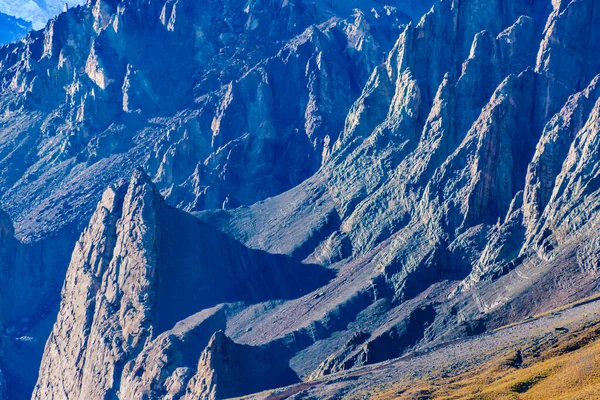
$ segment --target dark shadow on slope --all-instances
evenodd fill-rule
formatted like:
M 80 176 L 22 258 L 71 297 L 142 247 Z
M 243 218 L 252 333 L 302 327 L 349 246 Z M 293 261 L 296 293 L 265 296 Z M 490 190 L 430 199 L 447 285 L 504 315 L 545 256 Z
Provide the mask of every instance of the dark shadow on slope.
M 0 367 L 6 379 L 6 388 L 9 398 L 28 398 L 37 378 L 37 370 L 42 356 L 44 345 L 57 314 L 61 283 L 64 278 L 64 265 L 72 251 L 73 235 L 70 231 L 64 230 L 52 237 L 33 243 L 24 243 L 15 238 L 15 232 L 9 216 L 0 210 L 0 311 L 2 323 L 2 337 L 0 341 L 2 356 Z
M 199 220 L 188 214 L 168 206 L 162 206 L 157 213 L 158 224 L 156 244 L 158 263 L 156 282 L 157 302 L 154 307 L 158 332 L 162 332 L 173 327 L 175 323 L 199 311 L 222 303 L 243 302 L 250 304 L 273 300 L 287 300 L 297 298 L 327 284 L 335 275 L 334 271 L 317 265 L 304 264 L 293 258 L 250 249 L 206 223 Z
M 287 360 L 273 350 L 273 346 L 252 346 L 235 343 L 220 330 L 212 338 L 200 359 L 198 375 L 188 388 L 188 395 L 191 389 L 192 395 L 201 396 L 207 394 L 206 380 L 213 383 L 213 396 L 217 399 L 238 397 L 300 382 L 298 375 L 290 368 Z

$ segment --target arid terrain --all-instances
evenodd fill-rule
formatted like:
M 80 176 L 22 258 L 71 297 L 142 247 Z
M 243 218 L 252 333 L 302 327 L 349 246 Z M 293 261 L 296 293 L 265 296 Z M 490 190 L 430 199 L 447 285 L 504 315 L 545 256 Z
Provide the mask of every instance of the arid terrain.
M 593 398 L 598 372 L 595 354 L 599 303 L 583 300 L 600 294 L 600 39 L 600 8 L 597 0 L 97 0 L 65 6 L 50 1 L 0 1 L 0 12 L 34 12 L 41 24 L 0 50 L 0 400 L 175 400 L 211 400 L 249 396 L 274 399 L 405 398 Z

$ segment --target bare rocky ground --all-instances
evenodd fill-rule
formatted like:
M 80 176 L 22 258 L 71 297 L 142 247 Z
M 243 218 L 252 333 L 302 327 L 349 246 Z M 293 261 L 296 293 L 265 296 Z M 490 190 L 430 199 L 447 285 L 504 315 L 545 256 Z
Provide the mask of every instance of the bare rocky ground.
M 8 398 L 52 399 L 220 399 L 311 380 L 405 356 L 408 352 L 470 338 L 598 292 L 600 261 L 600 41 L 587 39 L 600 36 L 600 10 L 594 0 L 448 0 L 430 1 L 330 0 L 181 1 L 96 0 L 58 15 L 46 28 L 0 50 L 0 199 L 5 212 L 0 223 L 2 358 Z M 379 368 L 365 375 L 376 385 L 391 371 Z M 330 386 L 364 384 L 360 375 Z
M 550 342 L 583 325 L 600 321 L 600 300 L 594 300 L 585 304 L 552 311 L 544 315 L 530 318 L 510 326 L 503 327 L 488 333 L 471 338 L 442 343 L 433 347 L 425 345 L 398 359 L 333 375 L 329 377 L 263 393 L 242 397 L 246 399 L 282 400 L 287 399 L 368 399 L 385 391 L 400 381 L 407 382 L 425 379 L 446 378 L 457 376 L 486 363 L 511 350 L 525 349 L 539 343 Z

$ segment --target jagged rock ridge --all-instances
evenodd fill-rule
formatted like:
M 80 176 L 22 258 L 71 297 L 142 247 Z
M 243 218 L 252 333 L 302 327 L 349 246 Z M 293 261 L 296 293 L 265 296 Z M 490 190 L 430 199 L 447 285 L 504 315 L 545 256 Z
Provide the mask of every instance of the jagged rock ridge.
M 138 398 L 143 392 L 154 398 L 172 384 L 164 382 L 166 372 L 151 360 L 172 357 L 170 362 L 163 361 L 164 368 L 175 369 L 173 378 L 185 379 L 180 374 L 181 367 L 192 370 L 214 330 L 223 327 L 225 310 L 218 304 L 240 302 L 255 303 L 271 300 L 287 299 L 313 290 L 327 281 L 332 274 L 321 267 L 297 263 L 286 257 L 248 249 L 190 215 L 167 206 L 147 177 L 136 170 L 129 184 L 107 189 L 88 227 L 77 244 L 62 292 L 63 301 L 56 324 L 47 345 L 34 398 L 53 398 L 57 396 L 72 398 L 99 398 L 111 393 L 119 393 L 120 398 Z M 202 311 L 212 307 L 218 307 L 211 312 Z M 176 370 L 173 364 L 182 364 Z
M 352 12 L 351 8 L 304 0 L 276 4 L 269 1 L 252 2 L 248 7 L 238 0 L 206 4 L 193 1 L 154 3 L 100 0 L 58 15 L 44 30 L 0 51 L 2 92 L 0 102 L 8 112 L 0 121 L 7 136 L 1 165 L 16 165 L 2 177 L 4 209 L 15 219 L 18 235 L 33 241 L 74 224 L 82 230 L 104 187 L 120 178 L 128 179 L 134 167 L 144 166 L 171 204 L 190 210 L 248 205 L 292 188 L 314 173 L 329 154 L 344 121 L 348 108 L 358 96 L 372 69 L 383 60 L 408 17 L 395 7 L 372 4 Z M 68 205 L 72 211 L 67 218 L 56 218 L 56 210 Z M 25 194 L 25 201 L 16 201 Z
M 428 2 L 383 4 L 366 0 L 339 4 L 322 1 L 258 2 L 141 2 L 100 0 L 72 8 L 52 19 L 42 31 L 32 32 L 23 41 L 0 48 L 0 133 L 1 204 L 13 220 L 17 239 L 46 249 L 43 273 L 32 269 L 29 282 L 41 282 L 50 295 L 35 299 L 35 304 L 47 304 L 46 316 L 57 311 L 60 290 L 73 244 L 86 225 L 106 187 L 129 177 L 136 167 L 145 167 L 169 203 L 188 210 L 235 207 L 281 193 L 308 178 L 329 156 L 334 139 L 343 126 L 346 110 L 358 96 L 373 67 L 382 61 L 405 23 L 428 8 Z M 27 332 L 38 344 L 44 341 L 50 328 L 35 311 L 19 308 L 19 319 L 28 319 Z M 13 370 L 20 377 L 36 370 L 40 354 L 26 356 L 17 352 L 14 358 L 33 362 Z M 33 383 L 30 378 L 13 385 L 26 392 Z M 29 287 L 22 287 L 22 292 L 33 293 Z
M 595 90 L 600 59 L 586 56 L 597 52 L 596 44 L 574 38 L 597 34 L 588 22 L 599 18 L 593 2 L 500 2 L 496 4 L 441 1 L 416 26 L 407 28 L 384 65 L 376 69 L 358 101 L 352 107 L 344 130 L 334 147 L 330 162 L 300 188 L 284 195 L 283 199 L 302 197 L 308 186 L 325 184 L 329 190 L 318 195 L 323 203 L 332 201 L 340 222 L 330 227 L 326 246 L 318 247 L 312 257 L 324 258 L 321 252 L 351 254 L 356 263 L 370 263 L 375 272 L 369 276 L 372 288 L 354 288 L 355 294 L 370 293 L 371 301 L 387 298 L 389 315 L 404 315 L 414 302 L 428 302 L 424 294 L 433 288 L 446 288 L 451 292 L 428 298 L 444 302 L 436 304 L 437 318 L 422 332 L 425 341 L 473 334 L 491 326 L 597 291 L 594 281 L 597 259 L 594 236 L 596 191 L 592 178 L 597 161 L 592 136 L 597 122 Z M 340 350 L 317 371 L 338 371 L 357 363 L 352 354 L 358 349 L 368 348 L 374 333 L 361 334 L 358 347 L 353 335 L 362 327 L 358 323 L 345 329 L 345 340 L 332 336 L 291 361 L 308 376 L 306 353 L 323 355 L 328 344 Z M 221 215 L 207 216 L 232 234 L 260 248 L 265 245 L 245 232 L 247 217 L 278 205 L 277 199 L 245 210 L 233 210 L 227 218 Z M 265 318 L 255 330 L 286 325 Z M 291 218 L 305 203 L 300 201 L 297 208 L 282 211 L 281 219 Z M 258 232 L 266 239 L 279 229 L 270 225 L 265 232 Z M 361 312 L 374 313 L 368 301 Z M 286 315 L 286 306 L 271 315 Z M 244 340 L 260 343 L 260 339 L 245 336 Z M 272 250 L 289 248 L 268 244 Z M 366 329 L 382 329 L 383 325 Z
M 4 71 L 11 122 L 33 115 L 27 126 L 9 124 L 8 137 L 20 137 L 23 127 L 43 126 L 43 138 L 29 139 L 42 149 L 26 167 L 7 177 L 5 201 L 27 238 L 42 237 L 82 218 L 92 200 L 76 194 L 130 173 L 135 164 L 124 160 L 140 156 L 158 189 L 137 171 L 128 188 L 109 189 L 74 251 L 63 291 L 62 306 L 47 347 L 33 398 L 74 397 L 95 399 L 107 396 L 163 398 L 216 398 L 241 395 L 397 357 L 410 349 L 473 335 L 597 291 L 598 239 L 597 133 L 600 112 L 597 91 L 600 43 L 583 39 L 599 35 L 600 11 L 593 1 L 441 0 L 421 19 L 404 26 L 396 8 L 357 12 L 351 17 L 323 18 L 339 11 L 323 2 L 252 3 L 246 10 L 234 2 L 221 2 L 203 14 L 191 3 L 142 4 L 139 9 L 104 1 L 62 15 L 46 28 L 43 48 L 36 34 L 4 54 L 9 69 Z M 65 198 L 70 195 L 77 204 L 72 221 L 53 223 L 48 217 Z M 157 87 L 157 77 L 196 57 L 207 62 L 202 67 L 181 70 Z M 22 194 L 44 200 L 42 212 L 24 208 L 10 199 Z M 177 58 L 158 61 L 148 55 L 164 46 L 179 51 Z M 46 98 L 47 84 L 68 87 L 66 107 L 61 96 Z M 38 184 L 68 176 L 60 190 L 50 193 Z M 41 85 L 39 71 L 55 63 L 59 72 Z M 248 365 L 262 364 L 264 380 L 256 379 Z M 240 55 L 236 40 L 258 48 Z M 85 26 L 87 31 L 66 39 L 73 26 Z M 5 166 L 14 163 L 21 146 L 5 158 Z M 197 29 L 209 37 L 199 43 L 192 39 Z M 155 22 L 141 25 L 137 11 Z M 264 24 L 274 12 L 278 17 L 273 25 Z M 41 117 L 41 109 L 51 110 L 52 118 Z M 207 240 L 210 247 L 197 246 L 199 237 Z M 17 60 L 24 48 L 33 55 Z M 176 100 L 167 88 L 180 90 Z M 141 51 L 126 51 L 133 42 Z M 104 166 L 105 174 L 89 179 Z M 209 25 L 220 35 L 207 35 Z

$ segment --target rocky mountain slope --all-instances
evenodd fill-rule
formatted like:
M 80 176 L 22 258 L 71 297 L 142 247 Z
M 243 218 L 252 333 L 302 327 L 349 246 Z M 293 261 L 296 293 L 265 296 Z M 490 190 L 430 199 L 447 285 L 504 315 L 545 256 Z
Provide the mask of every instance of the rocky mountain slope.
M 360 1 L 353 5 L 367 8 L 354 10 L 351 3 L 299 1 L 276 4 L 271 1 L 247 3 L 237 1 L 214 3 L 208 13 L 204 4 L 193 1 L 165 4 L 100 1 L 61 14 L 42 31 L 31 33 L 24 41 L 1 48 L 1 84 L 0 151 L 2 206 L 14 221 L 16 238 L 27 244 L 60 242 L 71 249 L 90 217 L 105 188 L 123 178 L 128 180 L 136 167 L 143 167 L 152 177 L 170 204 L 189 210 L 248 204 L 291 188 L 315 172 L 328 154 L 332 141 L 326 137 L 342 128 L 346 110 L 359 94 L 374 65 L 382 61 L 409 17 L 400 7 Z M 56 251 L 61 270 L 50 281 L 33 273 L 31 282 L 47 282 L 55 298 L 41 298 L 39 302 L 58 308 L 60 290 L 69 259 L 68 252 Z M 34 325 L 43 319 L 25 307 L 19 316 Z M 43 343 L 50 330 L 43 325 L 35 339 Z M 406 12 L 426 8 L 413 1 Z M 41 353 L 26 368 L 33 371 Z
M 596 398 L 599 385 L 597 370 L 600 366 L 598 351 L 600 346 L 599 335 L 600 302 L 594 301 L 555 310 L 513 325 L 472 338 L 467 338 L 446 343 L 442 346 L 418 348 L 398 359 L 277 389 L 242 397 L 246 400 L 300 398 L 334 399 L 345 398 L 370 398 L 379 400 L 458 399 L 506 400 L 511 399 L 541 400 L 574 399 L 583 400 Z
M 197 2 L 153 4 L 124 2 L 118 9 L 116 2 L 104 0 L 60 15 L 44 31 L 31 34 L 25 42 L 6 47 L 0 54 L 3 63 L 1 105 L 9 111 L 0 121 L 6 136 L 2 166 L 15 165 L 3 176 L 1 184 L 8 189 L 2 197 L 5 209 L 17 223 L 17 234 L 28 241 L 46 237 L 74 223 L 79 231 L 84 227 L 104 187 L 119 178 L 128 178 L 134 168 L 141 165 L 150 173 L 171 204 L 190 210 L 247 205 L 292 188 L 313 174 L 327 158 L 338 133 L 342 130 L 347 112 L 375 66 L 381 62 L 409 17 L 389 5 L 354 12 L 335 3 L 303 1 L 276 4 L 270 1 L 247 3 L 238 1 L 211 3 L 212 10 Z M 66 218 L 56 218 L 56 212 L 67 202 L 71 211 Z M 15 201 L 24 195 L 27 201 Z
M 43 31 L 31 33 L 24 41 L 0 48 L 0 181 L 2 206 L 15 223 L 6 222 L 7 275 L 24 270 L 20 282 L 1 294 L 17 305 L 1 318 L 4 326 L 19 326 L 2 338 L 2 366 L 9 396 L 23 396 L 33 386 L 21 354 L 34 354 L 50 332 L 33 395 L 37 399 L 228 398 L 315 379 L 400 357 L 414 347 L 439 345 L 481 333 L 598 292 L 598 157 L 600 43 L 600 12 L 594 0 L 505 0 L 375 1 L 227 1 L 223 2 L 99 0 L 59 15 Z M 44 249 L 44 262 L 29 265 L 39 248 Z M 62 249 L 75 247 L 64 279 L 68 259 Z
M 286 257 L 248 249 L 202 222 L 180 211 L 167 206 L 144 174 L 137 171 L 128 186 L 108 189 L 76 247 L 67 276 L 57 323 L 48 341 L 34 398 L 50 399 L 62 396 L 69 398 L 101 398 L 119 391 L 119 398 L 138 399 L 144 393 L 151 398 L 164 395 L 175 396 L 173 385 L 181 391 L 190 378 L 190 371 L 196 364 L 214 331 L 224 327 L 227 308 L 219 304 L 239 302 L 253 304 L 271 300 L 292 298 L 320 287 L 332 273 L 323 267 L 300 264 Z M 213 347 L 227 347 L 227 343 L 221 344 L 218 338 L 211 342 Z M 172 373 L 169 383 L 163 380 Z

